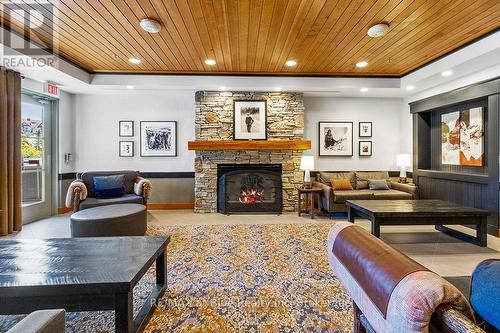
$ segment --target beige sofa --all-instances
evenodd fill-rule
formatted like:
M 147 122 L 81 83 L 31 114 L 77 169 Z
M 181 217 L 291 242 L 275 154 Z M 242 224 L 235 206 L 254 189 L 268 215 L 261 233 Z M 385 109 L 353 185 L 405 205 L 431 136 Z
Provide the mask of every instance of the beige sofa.
M 337 212 L 347 212 L 345 204 L 346 200 L 407 200 L 416 199 L 417 189 L 409 179 L 409 184 L 398 183 L 398 177 L 389 177 L 389 172 L 384 171 L 368 172 L 325 172 L 321 171 L 316 173 L 316 180 L 312 182 L 314 187 L 322 188 L 323 190 L 321 199 L 322 209 L 328 212 L 330 215 Z M 354 190 L 344 190 L 334 191 L 331 186 L 332 179 L 349 179 Z M 370 190 L 368 186 L 368 179 L 384 179 L 388 181 L 389 190 Z

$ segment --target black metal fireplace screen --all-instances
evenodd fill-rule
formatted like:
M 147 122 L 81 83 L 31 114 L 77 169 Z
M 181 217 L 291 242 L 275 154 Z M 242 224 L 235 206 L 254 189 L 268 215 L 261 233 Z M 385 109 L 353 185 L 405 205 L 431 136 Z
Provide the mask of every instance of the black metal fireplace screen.
M 281 164 L 218 164 L 218 212 L 225 214 L 238 213 L 282 213 L 282 168 Z

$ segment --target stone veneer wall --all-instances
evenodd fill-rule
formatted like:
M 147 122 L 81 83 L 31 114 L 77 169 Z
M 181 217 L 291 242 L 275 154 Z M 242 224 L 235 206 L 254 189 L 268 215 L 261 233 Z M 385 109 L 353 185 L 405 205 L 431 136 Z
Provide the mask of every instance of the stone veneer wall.
M 272 93 L 250 92 L 212 92 L 198 91 L 196 95 L 196 107 L 195 126 L 196 140 L 233 140 L 233 101 L 238 100 L 267 100 L 267 114 L 268 140 L 281 140 L 302 139 L 304 132 L 304 114 L 303 97 L 301 93 Z M 217 164 L 222 163 L 226 164 L 237 163 L 241 164 L 250 163 L 275 163 L 282 164 L 283 200 L 283 211 L 295 211 L 297 203 L 297 188 L 302 185 L 303 174 L 299 169 L 302 151 L 288 150 L 281 151 L 197 151 L 195 161 L 195 212 L 202 213 L 217 212 Z

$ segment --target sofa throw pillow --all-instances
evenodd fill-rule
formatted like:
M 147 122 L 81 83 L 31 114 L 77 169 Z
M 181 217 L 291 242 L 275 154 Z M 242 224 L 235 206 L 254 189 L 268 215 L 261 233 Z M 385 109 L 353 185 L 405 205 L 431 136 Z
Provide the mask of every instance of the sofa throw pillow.
M 331 181 L 335 179 L 349 179 L 353 188 L 355 185 L 355 176 L 354 172 L 326 172 L 320 171 L 319 174 L 320 182 L 321 182 L 327 185 L 331 185 Z
M 333 179 L 331 182 L 331 187 L 332 187 L 334 191 L 347 190 L 353 190 L 352 184 L 351 183 L 349 179 Z
M 366 180 L 357 180 L 356 183 L 356 189 L 359 190 L 364 189 L 368 189 L 369 187 L 368 181 Z
M 388 172 L 384 171 L 379 171 L 371 172 L 367 171 L 369 172 L 355 172 L 356 182 L 356 187 L 358 190 L 363 189 L 369 189 L 368 179 L 372 179 L 385 180 L 389 179 L 389 175 Z
M 382 180 L 369 179 L 368 181 L 369 189 L 372 190 L 389 190 L 389 187 L 386 180 L 382 179 Z
M 104 199 L 108 199 L 121 197 L 125 194 L 124 185 L 124 175 L 115 175 L 111 176 L 99 176 L 93 178 L 94 186 L 94 194 L 96 198 Z

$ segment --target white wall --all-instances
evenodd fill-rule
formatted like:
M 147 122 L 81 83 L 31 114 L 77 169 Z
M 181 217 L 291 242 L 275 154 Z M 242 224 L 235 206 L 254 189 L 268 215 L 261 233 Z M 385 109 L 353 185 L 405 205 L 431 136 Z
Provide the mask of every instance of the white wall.
M 194 153 L 187 151 L 187 141 L 194 140 L 194 92 L 189 91 L 147 93 L 131 91 L 129 93 L 117 94 L 75 95 L 76 117 L 76 145 L 75 158 L 77 171 L 131 169 L 146 172 L 159 172 L 163 171 L 174 172 L 185 172 L 194 171 Z M 147 157 L 140 157 L 140 147 L 139 122 L 150 120 L 177 121 L 177 157 L 165 157 L 161 158 Z M 120 120 L 134 120 L 135 129 L 133 138 L 119 138 L 118 125 Z M 118 147 L 121 140 L 135 142 L 135 156 L 129 158 L 119 157 Z
M 410 108 L 408 102 L 405 100 L 401 100 L 401 108 L 400 131 L 400 152 L 410 154 L 412 159 L 413 147 L 413 118 L 410 112 Z M 411 166 L 407 169 L 411 170 L 414 168 Z
M 403 108 L 403 100 L 398 98 L 344 98 L 326 97 L 304 96 L 305 114 L 305 138 L 311 140 L 313 149 L 305 153 L 315 155 L 315 170 L 399 170 L 396 166 L 396 155 L 402 152 L 401 149 L 408 146 L 408 133 L 401 133 L 407 131 L 407 123 L 408 111 Z M 353 122 L 354 148 L 354 157 L 332 157 L 318 156 L 318 121 L 344 121 Z M 360 140 L 373 141 L 373 157 L 358 157 L 358 144 Z M 373 122 L 373 138 L 359 138 L 358 124 L 360 121 Z M 404 130 L 401 125 L 405 124 Z
M 60 92 L 59 107 L 59 143 L 59 173 L 68 173 L 75 172 L 75 163 L 74 159 L 68 163 L 65 163 L 64 158 L 65 153 L 72 153 L 74 158 L 76 148 L 75 147 L 75 96 L 66 92 L 62 91 Z
M 146 94 L 137 92 L 126 94 L 75 95 L 75 153 L 76 171 L 95 170 L 137 169 L 144 172 L 179 171 L 194 171 L 194 153 L 187 151 L 187 141 L 194 140 L 194 92 L 186 91 L 173 93 L 167 92 Z M 397 170 L 395 163 L 396 155 L 401 152 L 409 153 L 411 145 L 411 130 L 409 114 L 402 99 L 392 98 L 341 98 L 305 96 L 305 138 L 312 141 L 313 149 L 307 152 L 316 156 L 316 170 Z M 139 146 L 139 124 L 140 120 L 174 120 L 178 122 L 178 157 L 168 158 L 152 158 L 140 157 Z M 354 121 L 354 157 L 318 157 L 318 121 Z M 129 138 L 119 138 L 118 133 L 118 120 L 135 120 L 135 158 L 118 157 L 118 142 Z M 365 139 L 373 141 L 373 157 L 358 157 L 358 121 L 373 121 L 373 137 Z M 66 137 L 61 133 L 62 141 Z

